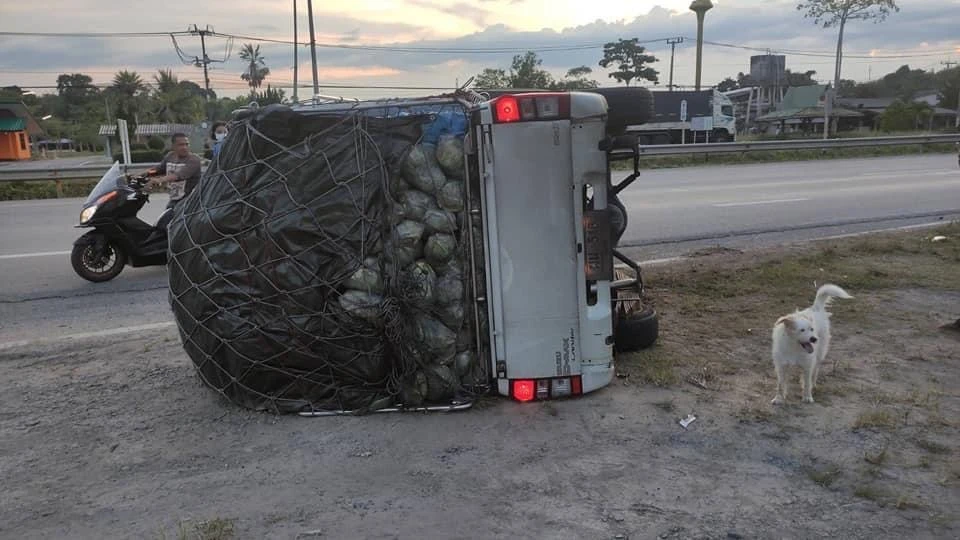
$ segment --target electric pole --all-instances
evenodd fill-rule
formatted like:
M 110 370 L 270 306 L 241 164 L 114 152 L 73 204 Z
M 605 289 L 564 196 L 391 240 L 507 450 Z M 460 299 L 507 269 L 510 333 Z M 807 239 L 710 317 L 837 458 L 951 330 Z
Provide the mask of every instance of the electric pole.
M 298 102 L 298 53 L 297 6 L 297 0 L 293 0 L 293 12 L 294 18 L 293 22 L 294 32 L 294 49 L 293 84 L 293 101 L 294 103 Z
M 193 56 L 192 58 L 184 53 L 177 42 L 176 38 L 171 34 L 176 51 L 182 62 L 197 67 L 202 67 L 204 74 L 204 93 L 206 116 L 209 121 L 210 111 L 209 103 L 211 95 L 210 82 L 208 68 L 209 64 L 214 63 L 225 63 L 229 58 L 233 40 L 231 37 L 228 41 L 227 50 L 222 60 L 218 59 L 216 60 L 212 59 L 207 55 L 205 39 L 208 36 L 212 36 L 216 35 L 215 31 L 210 25 L 206 25 L 204 29 L 200 29 L 195 23 L 188 28 L 188 32 L 192 35 L 199 35 L 202 49 L 201 56 Z
M 960 128 L 960 89 L 958 89 L 958 94 L 957 98 L 958 100 L 956 110 L 955 127 Z M 940 63 L 945 65 L 947 69 L 951 69 L 953 66 L 958 64 L 957 62 L 949 61 L 945 61 Z
M 318 76 L 317 68 L 316 49 L 313 12 L 312 7 L 312 0 L 307 0 L 309 24 L 312 63 L 313 79 L 313 95 L 315 96 L 319 94 Z
M 671 55 L 670 68 L 669 83 L 668 87 L 670 92 L 672 92 L 674 87 L 673 84 L 674 64 L 674 60 L 675 48 L 676 44 L 683 43 L 683 37 L 678 37 L 674 38 L 669 38 L 665 41 L 671 45 Z

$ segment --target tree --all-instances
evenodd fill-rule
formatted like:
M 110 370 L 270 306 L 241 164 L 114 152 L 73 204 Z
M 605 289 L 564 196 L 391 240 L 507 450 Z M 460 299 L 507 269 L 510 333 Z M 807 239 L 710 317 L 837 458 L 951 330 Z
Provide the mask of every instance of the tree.
M 260 107 L 272 104 L 278 104 L 285 103 L 285 94 L 284 90 L 277 88 L 273 88 L 268 84 L 266 90 L 261 92 L 252 91 L 248 97 L 248 101 L 256 101 Z
M 486 68 L 479 74 L 475 78 L 474 84 L 477 89 L 496 89 L 507 88 L 510 86 L 509 79 L 505 70 L 501 69 Z
M 540 68 L 542 61 L 535 52 L 529 51 L 522 55 L 518 55 L 514 56 L 509 76 L 510 88 L 546 89 L 551 88 L 554 82 L 550 73 Z
M 579 90 L 590 89 L 599 87 L 599 83 L 588 76 L 592 73 L 592 69 L 587 66 L 579 66 L 568 70 L 563 80 L 555 82 L 551 88 L 555 90 Z
M 169 70 L 160 70 L 154 77 L 156 87 L 153 96 L 153 107 L 159 119 L 169 123 L 192 123 L 204 117 L 204 91 L 197 85 L 189 81 L 181 81 Z
M 957 103 L 960 98 L 960 68 L 952 68 L 942 71 L 937 74 L 937 85 L 939 101 L 939 106 L 950 109 L 956 109 L 960 108 L 960 104 Z
M 792 72 L 788 69 L 784 69 L 784 77 L 783 86 L 807 86 L 817 84 L 817 81 L 813 78 L 816 74 L 816 70 L 809 70 L 803 73 L 796 73 Z
M 717 84 L 716 89 L 721 92 L 726 92 L 740 88 L 738 84 L 734 79 L 728 77 Z
M 616 70 L 608 76 L 629 86 L 634 79 L 647 80 L 658 85 L 658 71 L 645 65 L 658 61 L 653 55 L 645 54 L 645 48 L 639 45 L 639 38 L 633 38 L 628 40 L 620 39 L 616 42 L 611 42 L 604 45 L 603 59 L 599 63 L 600 67 L 607 68 L 614 64 Z
M 805 18 L 812 18 L 816 24 L 826 28 L 838 27 L 838 36 L 833 87 L 839 89 L 841 74 L 843 39 L 846 22 L 857 20 L 871 20 L 875 23 L 883 22 L 891 12 L 900 12 L 895 0 L 804 0 L 797 5 L 797 9 L 804 12 Z M 833 119 L 834 129 L 837 120 Z
M 928 104 L 919 102 L 909 102 L 902 100 L 896 100 L 889 106 L 884 111 L 880 118 L 880 129 L 887 132 L 894 131 L 909 131 L 924 127 L 931 116 L 933 112 L 931 108 Z
M 247 67 L 245 72 L 241 74 L 241 79 L 247 82 L 252 91 L 258 89 L 270 72 L 269 68 L 265 64 L 265 59 L 260 53 L 260 45 L 253 45 L 248 43 L 243 45 L 239 54 L 240 58 L 247 62 Z

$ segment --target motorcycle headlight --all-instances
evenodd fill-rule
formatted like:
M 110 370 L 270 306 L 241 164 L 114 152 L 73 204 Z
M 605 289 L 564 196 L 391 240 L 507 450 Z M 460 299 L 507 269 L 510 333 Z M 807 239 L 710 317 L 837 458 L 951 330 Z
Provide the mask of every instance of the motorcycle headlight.
M 80 219 L 80 223 L 84 224 L 90 221 L 96 212 L 98 207 L 95 205 L 85 209 L 81 212 Z

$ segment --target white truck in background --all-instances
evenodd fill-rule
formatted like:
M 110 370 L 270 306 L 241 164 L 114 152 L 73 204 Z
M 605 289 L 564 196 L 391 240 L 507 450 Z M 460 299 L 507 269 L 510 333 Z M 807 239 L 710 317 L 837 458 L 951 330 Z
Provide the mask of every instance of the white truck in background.
M 713 142 L 731 142 L 736 140 L 736 122 L 733 103 L 726 95 L 714 89 L 699 91 L 652 91 L 654 114 L 650 121 L 642 124 L 627 126 L 627 132 L 636 136 L 640 145 L 656 145 Z

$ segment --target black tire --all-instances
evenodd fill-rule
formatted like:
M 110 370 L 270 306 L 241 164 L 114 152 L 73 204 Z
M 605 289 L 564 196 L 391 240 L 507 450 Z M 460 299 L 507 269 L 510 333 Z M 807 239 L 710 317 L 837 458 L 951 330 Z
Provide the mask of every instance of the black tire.
M 81 277 L 89 281 L 97 283 L 104 282 L 111 280 L 121 273 L 126 263 L 127 257 L 124 251 L 114 244 L 109 242 L 104 247 L 103 253 L 98 258 L 95 252 L 95 244 L 74 245 L 71 254 L 71 264 L 76 273 Z
M 619 352 L 634 352 L 651 347 L 658 340 L 659 330 L 658 315 L 652 307 L 646 305 L 642 311 L 632 313 L 626 316 L 618 315 L 614 333 L 614 351 Z
M 654 96 L 647 88 L 639 87 L 609 87 L 586 90 L 588 92 L 597 93 L 604 96 L 608 105 L 607 133 L 611 135 L 621 135 L 627 126 L 644 124 L 649 122 L 655 117 L 654 104 Z

